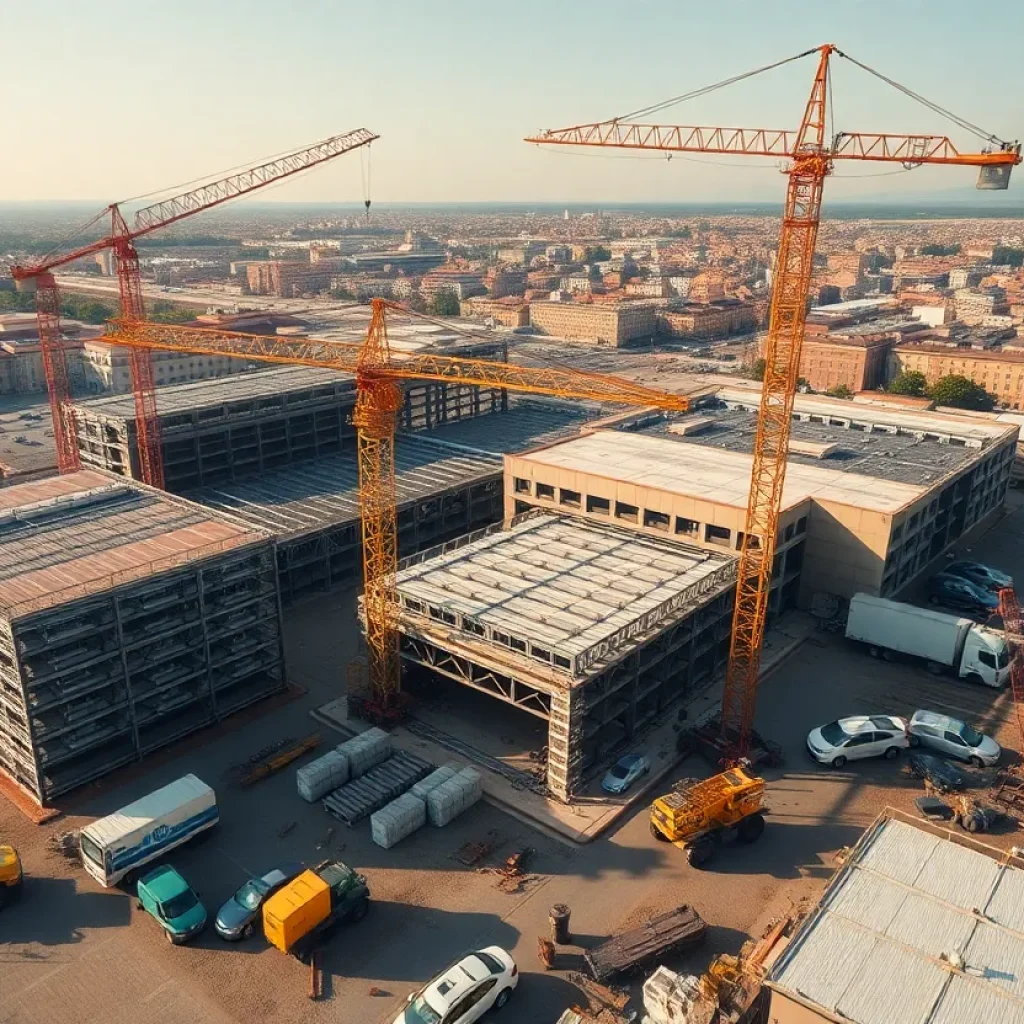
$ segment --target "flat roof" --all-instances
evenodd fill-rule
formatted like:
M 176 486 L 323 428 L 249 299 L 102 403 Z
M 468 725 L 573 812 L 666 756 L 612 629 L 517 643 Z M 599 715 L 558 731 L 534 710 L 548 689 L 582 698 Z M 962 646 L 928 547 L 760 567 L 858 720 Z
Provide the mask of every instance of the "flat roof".
M 436 621 L 449 633 L 458 629 L 471 641 L 501 647 L 503 658 L 518 651 L 524 660 L 544 663 L 578 678 L 615 657 L 653 629 L 684 616 L 735 580 L 735 558 L 667 539 L 653 538 L 611 525 L 537 510 L 515 519 L 508 529 L 500 525 L 404 560 L 399 570 L 397 584 L 405 622 Z
M 860 1024 L 1009 1024 L 1024 1020 L 1024 871 L 979 844 L 952 834 L 888 817 L 874 824 L 864 835 L 768 974 L 770 988 L 820 1008 L 826 1018 Z
M 520 456 L 528 462 L 615 480 L 745 510 L 749 492 L 752 456 L 747 452 L 731 451 L 699 443 L 701 436 L 688 437 L 608 430 L 601 430 Z M 825 467 L 820 460 L 792 455 L 786 472 L 782 508 L 790 509 L 811 498 L 889 513 L 896 512 L 925 493 L 927 488 Z
M 156 389 L 158 408 L 161 417 L 226 404 L 235 405 L 288 393 L 323 387 L 327 396 L 341 383 L 354 392 L 354 376 L 340 371 L 300 366 L 286 366 L 255 370 L 249 372 L 162 386 Z M 75 405 L 92 414 L 114 418 L 135 420 L 134 394 L 128 392 L 75 400 Z
M 11 618 L 74 600 L 176 566 L 188 560 L 266 538 L 265 532 L 242 526 L 198 505 L 99 471 L 87 470 L 0 489 L 0 615 Z

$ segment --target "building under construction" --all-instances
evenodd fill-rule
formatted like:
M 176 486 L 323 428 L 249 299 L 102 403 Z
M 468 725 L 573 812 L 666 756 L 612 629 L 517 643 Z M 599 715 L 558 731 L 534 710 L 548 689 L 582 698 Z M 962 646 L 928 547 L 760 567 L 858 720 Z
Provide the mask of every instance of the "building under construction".
M 104 473 L 88 470 L 0 489 L 0 769 L 42 804 L 285 687 L 279 598 L 271 537 L 188 501 Z
M 254 372 L 247 376 L 205 380 L 157 388 L 157 401 L 166 490 L 183 494 L 198 487 L 214 486 L 275 470 L 303 460 L 355 450 L 356 434 L 351 419 L 356 397 L 353 377 L 346 373 L 306 367 L 283 367 Z M 74 430 L 83 464 L 141 480 L 133 396 L 129 393 L 82 400 L 74 406 Z M 405 384 L 405 407 L 399 415 L 400 429 L 417 430 L 505 410 L 508 404 L 505 391 L 422 381 Z M 480 358 L 504 359 L 505 345 L 491 342 L 467 346 L 464 354 Z
M 427 432 L 401 432 L 396 436 L 395 455 L 399 551 L 403 556 L 501 520 L 503 512 L 502 454 L 577 433 L 589 413 L 585 407 L 533 401 L 516 403 L 504 414 L 448 424 Z M 287 604 L 309 593 L 357 583 L 361 579 L 362 567 L 358 468 L 354 452 L 348 450 L 292 464 L 271 472 L 188 491 L 188 497 L 253 528 L 269 530 L 274 536 L 282 600 Z
M 425 668 L 501 700 L 548 723 L 547 791 L 565 802 L 578 793 L 586 773 L 612 751 L 661 718 L 667 708 L 719 671 L 727 658 L 736 568 L 735 556 L 701 549 L 669 538 L 647 537 L 617 526 L 538 510 L 410 557 L 400 565 L 397 584 L 400 606 L 401 655 L 407 665 Z

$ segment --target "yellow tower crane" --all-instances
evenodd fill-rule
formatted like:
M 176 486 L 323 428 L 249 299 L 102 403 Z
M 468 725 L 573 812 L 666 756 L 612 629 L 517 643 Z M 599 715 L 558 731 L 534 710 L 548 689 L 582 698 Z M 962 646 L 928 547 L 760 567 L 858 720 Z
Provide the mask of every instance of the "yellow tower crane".
M 524 141 L 540 144 L 627 149 L 744 156 L 783 158 L 788 181 L 770 309 L 768 333 L 763 354 L 765 366 L 740 560 L 730 651 L 721 712 L 719 744 L 731 760 L 745 755 L 749 750 L 791 424 L 824 183 L 837 161 L 861 161 L 897 164 L 908 170 L 924 165 L 978 166 L 978 189 L 1006 190 L 1012 168 L 1021 162 L 1021 146 L 986 132 L 828 44 L 609 120 L 540 132 Z M 755 129 L 655 124 L 644 120 L 652 114 L 810 55 L 817 55 L 815 77 L 797 130 Z M 850 62 L 982 140 L 981 152 L 960 152 L 947 136 L 835 132 L 827 134 L 831 97 L 830 61 L 834 54 Z
M 364 610 L 366 625 L 369 698 L 365 706 L 366 716 L 383 722 L 393 718 L 400 708 L 400 674 L 396 576 L 398 563 L 394 455 L 395 419 L 404 399 L 398 381 L 414 379 L 506 389 L 517 392 L 571 399 L 593 400 L 679 412 L 689 409 L 688 399 L 614 377 L 566 369 L 524 367 L 507 363 L 429 354 L 396 355 L 389 350 L 386 311 L 399 306 L 375 298 L 368 335 L 363 345 L 304 338 L 270 337 L 243 333 L 125 320 L 114 321 L 106 341 L 132 348 L 233 356 L 269 363 L 323 367 L 356 374 L 357 398 L 353 421 L 358 430 L 358 456 L 364 567 Z

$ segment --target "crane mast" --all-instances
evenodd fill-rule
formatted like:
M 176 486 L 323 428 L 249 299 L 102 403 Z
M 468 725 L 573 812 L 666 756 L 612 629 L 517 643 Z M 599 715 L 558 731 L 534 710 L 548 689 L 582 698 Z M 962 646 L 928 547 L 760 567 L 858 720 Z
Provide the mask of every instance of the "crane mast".
M 927 164 L 979 167 L 978 189 L 1005 190 L 1012 168 L 1021 163 L 1021 144 L 1002 141 L 874 71 L 828 43 L 812 50 L 621 118 L 542 132 L 525 140 L 536 144 L 563 145 L 786 158 L 787 189 L 764 350 L 765 369 L 752 460 L 750 484 L 740 553 L 732 633 L 719 728 L 719 747 L 731 760 L 746 755 L 751 743 L 762 646 L 767 615 L 792 419 L 824 183 L 836 160 L 853 160 L 896 163 L 908 169 Z M 813 83 L 798 131 L 638 123 L 634 118 L 813 54 L 819 56 Z M 829 65 L 835 53 L 982 138 L 986 144 L 980 153 L 960 152 L 947 136 L 917 134 L 837 133 L 825 140 L 830 84 Z
M 66 354 L 60 326 L 60 296 L 53 270 L 109 248 L 113 252 L 118 278 L 121 319 L 142 321 L 145 315 L 138 253 L 134 241 L 157 230 L 311 168 L 376 140 L 379 136 L 362 127 L 192 189 L 138 210 L 130 228 L 117 203 L 107 208 L 112 220 L 109 235 L 34 265 L 13 267 L 11 273 L 19 289 L 36 291 L 37 318 L 44 369 L 50 402 L 59 472 L 66 473 L 81 468 L 70 404 L 71 393 Z M 132 348 L 130 362 L 135 409 L 140 473 L 144 482 L 163 489 L 164 482 L 161 440 L 150 351 Z

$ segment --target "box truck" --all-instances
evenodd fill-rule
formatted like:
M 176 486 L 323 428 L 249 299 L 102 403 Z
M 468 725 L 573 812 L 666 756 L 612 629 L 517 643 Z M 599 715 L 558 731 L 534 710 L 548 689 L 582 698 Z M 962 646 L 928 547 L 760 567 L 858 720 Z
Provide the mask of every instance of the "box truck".
M 995 630 L 976 624 L 970 620 L 930 609 L 892 601 L 864 594 L 856 594 L 851 601 L 845 636 L 866 645 L 871 656 L 891 658 L 898 654 L 921 660 L 932 672 L 950 671 L 958 677 L 997 688 L 1004 686 L 1009 676 L 1009 652 L 1003 636 Z
M 80 834 L 80 849 L 84 868 L 106 888 L 123 879 L 135 877 L 142 866 L 215 826 L 220 819 L 214 791 L 197 777 L 189 774 L 83 828 Z
M 267 900 L 263 908 L 264 934 L 268 941 L 280 951 L 293 954 L 303 961 L 307 961 L 317 942 L 336 926 L 347 920 L 361 920 L 368 912 L 370 894 L 365 877 L 339 861 L 328 860 L 303 873 Z

